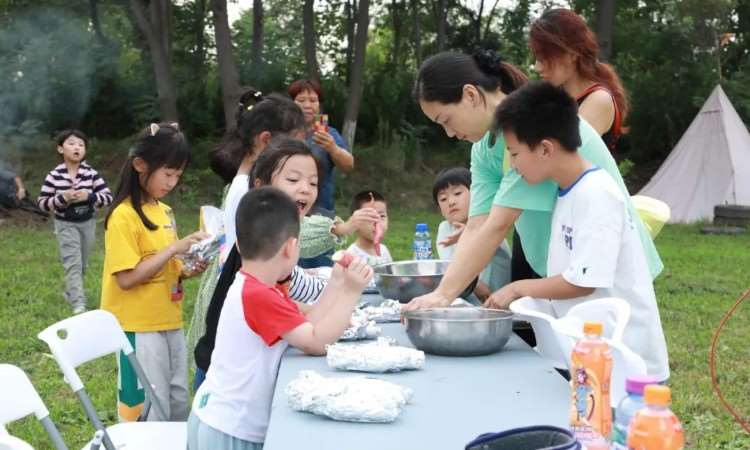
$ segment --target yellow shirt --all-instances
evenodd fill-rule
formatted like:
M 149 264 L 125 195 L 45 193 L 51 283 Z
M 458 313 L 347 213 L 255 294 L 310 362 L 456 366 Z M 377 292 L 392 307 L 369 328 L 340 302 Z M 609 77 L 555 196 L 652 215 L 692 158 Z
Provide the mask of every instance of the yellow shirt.
M 110 216 L 105 233 L 105 253 L 102 285 L 101 308 L 114 314 L 125 331 L 140 332 L 164 331 L 182 328 L 182 309 L 180 277 L 182 263 L 174 257 L 151 279 L 128 290 L 121 289 L 116 280 L 115 273 L 135 268 L 141 261 L 162 250 L 177 240 L 177 235 L 173 212 L 170 207 L 160 202 L 141 205 L 143 212 L 158 228 L 151 231 L 144 225 L 131 203 L 129 198 L 116 207 Z

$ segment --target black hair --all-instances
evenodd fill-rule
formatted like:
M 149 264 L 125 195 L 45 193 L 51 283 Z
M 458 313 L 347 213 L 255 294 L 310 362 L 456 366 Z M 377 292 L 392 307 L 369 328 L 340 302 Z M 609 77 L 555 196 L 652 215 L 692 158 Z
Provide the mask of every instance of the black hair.
M 185 169 L 190 162 L 191 156 L 189 145 L 184 135 L 179 129 L 177 123 L 160 123 L 151 125 L 141 132 L 130 150 L 129 155 L 120 172 L 119 184 L 114 195 L 114 199 L 105 219 L 105 230 L 112 213 L 120 203 L 129 198 L 132 206 L 146 227 L 150 230 L 155 230 L 159 227 L 147 218 L 142 209 L 142 204 L 148 197 L 141 184 L 139 174 L 134 168 L 133 163 L 135 158 L 140 158 L 146 163 L 147 169 L 144 182 L 147 182 L 151 175 L 160 168 L 165 167 L 172 169 Z
M 438 174 L 433 184 L 432 195 L 433 193 L 433 199 L 436 204 L 438 203 L 438 196 L 440 192 L 452 186 L 464 186 L 469 189 L 471 188 L 471 174 L 470 170 L 464 167 L 455 167 L 451 168 L 445 169 Z
M 527 82 L 528 78 L 521 70 L 503 60 L 499 54 L 492 50 L 478 50 L 471 55 L 455 52 L 442 52 L 432 56 L 423 62 L 418 72 L 413 91 L 413 96 L 416 101 L 437 101 L 444 104 L 458 103 L 463 95 L 463 87 L 468 84 L 480 87 L 479 92 L 484 100 L 484 92 L 493 92 L 499 90 L 507 95 Z
M 354 195 L 350 207 L 352 213 L 357 210 L 361 208 L 365 204 L 372 201 L 378 201 L 386 203 L 385 197 L 380 193 L 376 191 L 372 190 L 365 190 L 361 191 Z
M 255 180 L 259 180 L 262 185 L 271 185 L 273 176 L 279 172 L 290 158 L 294 156 L 310 156 L 315 162 L 318 175 L 318 196 L 322 185 L 323 169 L 320 161 L 305 142 L 285 136 L 280 136 L 272 140 L 264 151 L 259 155 L 252 168 L 250 179 L 250 187 L 254 186 Z
M 287 134 L 296 130 L 304 130 L 304 116 L 299 106 L 284 94 L 273 93 L 267 96 L 263 96 L 260 91 L 249 88 L 240 98 L 235 116 L 236 124 L 229 126 L 220 143 L 211 152 L 209 156 L 209 164 L 212 170 L 227 183 L 231 182 L 246 155 L 253 152 L 253 143 L 256 136 L 265 130 L 273 134 Z
M 88 139 L 86 135 L 82 131 L 75 129 L 66 129 L 55 135 L 54 140 L 58 146 L 62 146 L 65 141 L 71 136 L 74 136 L 84 141 L 84 145 L 88 145 Z
M 496 133 L 500 130 L 513 132 L 519 141 L 524 143 L 533 148 L 544 139 L 552 138 L 558 141 L 562 147 L 569 151 L 576 151 L 581 144 L 579 129 L 578 104 L 562 87 L 557 87 L 546 81 L 536 81 L 528 84 L 505 98 L 496 111 L 492 130 Z
M 237 210 L 235 219 L 238 249 L 242 259 L 261 260 L 267 260 L 273 257 L 290 237 L 298 237 L 300 229 L 300 218 L 296 204 L 289 196 L 279 189 L 269 186 L 265 186 L 251 190 L 242 197 Z

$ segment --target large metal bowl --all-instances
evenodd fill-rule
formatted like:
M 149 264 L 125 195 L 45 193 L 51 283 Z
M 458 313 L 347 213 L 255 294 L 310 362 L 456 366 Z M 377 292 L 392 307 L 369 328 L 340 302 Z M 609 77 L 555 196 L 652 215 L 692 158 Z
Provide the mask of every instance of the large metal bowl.
M 446 260 L 409 260 L 379 265 L 374 267 L 374 275 L 376 286 L 384 298 L 397 300 L 402 303 L 407 303 L 414 298 L 434 291 L 438 286 L 450 262 Z M 465 298 L 474 290 L 475 281 L 460 295 Z
M 513 316 L 512 312 L 475 307 L 450 307 L 426 309 L 406 312 L 402 316 L 408 337 L 415 347 L 428 353 L 440 355 L 455 356 L 474 356 L 491 354 L 501 350 L 507 342 L 512 332 Z

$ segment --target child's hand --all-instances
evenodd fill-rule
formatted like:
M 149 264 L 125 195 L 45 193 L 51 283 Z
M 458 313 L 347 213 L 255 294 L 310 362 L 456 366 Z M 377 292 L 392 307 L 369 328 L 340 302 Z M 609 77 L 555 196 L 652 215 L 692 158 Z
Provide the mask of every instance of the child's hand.
M 82 189 L 83 190 L 78 190 L 74 192 L 74 200 L 77 202 L 81 202 L 86 201 L 89 199 L 89 195 L 90 195 L 88 190 Z
M 457 243 L 460 237 L 464 230 L 466 225 L 459 222 L 457 222 L 452 224 L 455 229 L 455 231 L 437 243 L 444 247 L 448 247 L 453 245 Z
M 491 294 L 483 304 L 482 306 L 486 308 L 497 309 L 507 309 L 512 302 L 521 297 L 517 290 L 518 283 L 516 282 L 508 284 Z
M 182 275 L 181 273 L 182 278 L 190 278 L 198 275 L 204 272 L 207 268 L 209 263 L 206 261 L 196 261 L 192 266 L 192 270 L 190 271 L 183 270 Z
M 354 257 L 346 269 L 341 264 L 334 264 L 331 280 L 332 283 L 341 283 L 343 288 L 361 293 L 373 277 L 373 269 L 362 258 Z
M 69 203 L 76 198 L 77 191 L 73 189 L 68 189 L 70 190 L 63 191 L 62 194 L 63 197 L 67 204 L 68 203 Z
M 209 238 L 210 236 L 209 234 L 201 231 L 197 231 L 189 235 L 178 241 L 173 244 L 174 248 L 176 254 L 186 253 L 190 248 L 194 244 L 198 243 L 203 240 Z

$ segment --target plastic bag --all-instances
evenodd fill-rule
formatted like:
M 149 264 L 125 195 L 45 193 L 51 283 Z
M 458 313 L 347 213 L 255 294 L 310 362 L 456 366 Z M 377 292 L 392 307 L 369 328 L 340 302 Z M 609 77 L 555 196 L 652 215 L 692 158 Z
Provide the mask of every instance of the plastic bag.
M 210 236 L 202 241 L 192 245 L 188 251 L 181 256 L 184 266 L 184 270 L 188 272 L 193 272 L 199 262 L 208 262 L 219 254 L 221 248 L 225 242 L 225 235 L 222 210 L 213 206 L 205 205 L 200 207 L 200 230 L 209 234 Z

